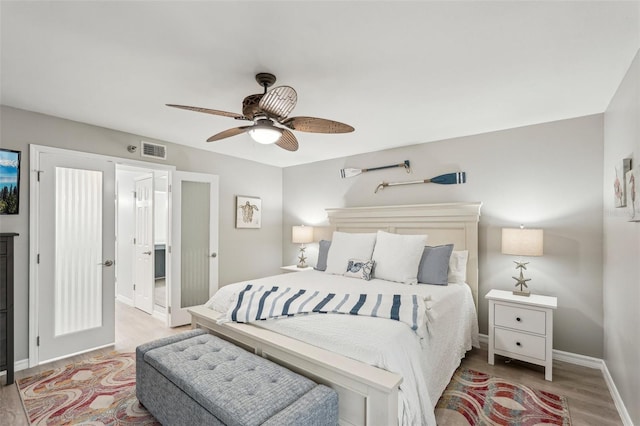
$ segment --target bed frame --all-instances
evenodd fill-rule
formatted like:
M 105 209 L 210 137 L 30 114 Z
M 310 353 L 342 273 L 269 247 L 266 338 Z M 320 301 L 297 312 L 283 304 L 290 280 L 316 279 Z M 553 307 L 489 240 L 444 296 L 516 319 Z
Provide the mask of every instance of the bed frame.
M 199 306 L 188 309 L 192 316 L 192 328 L 206 328 L 212 333 L 336 390 L 339 395 L 339 413 L 341 425 L 396 425 L 398 417 L 398 388 L 402 380 L 401 376 L 256 326 L 234 323 L 217 324 L 218 314 L 210 309 Z M 332 229 L 345 232 L 374 232 L 381 230 L 401 234 L 428 234 L 428 245 L 454 243 L 454 250 L 468 250 L 467 282 L 471 288 L 477 311 L 478 297 L 478 227 L 481 203 L 449 203 L 414 205 L 326 209 Z

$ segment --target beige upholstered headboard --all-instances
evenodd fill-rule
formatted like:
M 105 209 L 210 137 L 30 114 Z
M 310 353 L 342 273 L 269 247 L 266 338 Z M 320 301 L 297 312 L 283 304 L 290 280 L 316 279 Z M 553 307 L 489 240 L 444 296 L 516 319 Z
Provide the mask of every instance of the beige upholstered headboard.
M 481 202 L 472 203 L 455 203 L 347 208 L 326 209 L 332 229 L 344 232 L 375 232 L 379 230 L 401 234 L 428 234 L 427 244 L 432 246 L 453 243 L 455 250 L 469 250 L 469 256 L 467 266 L 467 283 L 471 288 L 477 310 L 478 300 L 478 225 L 480 214 Z

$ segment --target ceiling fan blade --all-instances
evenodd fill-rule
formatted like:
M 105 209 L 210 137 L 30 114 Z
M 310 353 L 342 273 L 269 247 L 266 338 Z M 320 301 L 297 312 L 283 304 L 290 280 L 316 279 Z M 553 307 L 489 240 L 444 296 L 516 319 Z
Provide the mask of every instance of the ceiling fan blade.
M 292 87 L 286 86 L 279 86 L 267 91 L 261 99 L 259 103 L 259 108 L 268 115 L 269 115 L 280 120 L 286 118 L 296 105 L 297 101 L 297 93 Z
M 252 129 L 255 126 L 241 126 L 243 127 L 232 128 L 219 133 L 214 135 L 207 139 L 207 142 L 211 142 L 238 135 L 246 132 Z
M 296 138 L 292 132 L 288 130 L 284 129 L 282 135 L 276 143 L 276 145 L 286 150 L 291 151 L 298 151 L 298 142 Z
M 281 124 L 291 129 L 299 131 L 315 133 L 347 133 L 355 131 L 352 126 L 339 122 L 331 120 L 312 117 L 300 116 L 298 117 L 292 117 L 279 122 Z
M 187 110 L 216 115 L 234 118 L 235 119 L 252 121 L 243 115 L 235 113 L 224 111 L 205 108 L 199 107 L 180 105 L 172 104 L 166 104 L 166 106 Z

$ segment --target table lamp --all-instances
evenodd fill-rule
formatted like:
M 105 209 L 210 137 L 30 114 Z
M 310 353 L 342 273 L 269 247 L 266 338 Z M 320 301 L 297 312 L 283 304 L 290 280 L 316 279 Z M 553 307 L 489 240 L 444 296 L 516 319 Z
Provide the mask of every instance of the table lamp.
M 301 225 L 302 226 L 292 226 L 292 243 L 300 244 L 300 250 L 299 261 L 297 265 L 298 268 L 306 268 L 305 244 L 308 243 L 313 242 L 313 227 Z
M 543 229 L 525 229 L 523 225 L 519 228 L 502 228 L 502 254 L 522 256 L 543 256 Z M 529 262 L 523 262 L 521 258 L 520 261 L 514 261 L 516 264 L 516 270 L 520 269 L 519 277 L 513 277 L 516 281 L 515 287 L 520 287 L 519 291 L 514 289 L 513 294 L 523 296 L 530 296 L 530 292 L 526 283 L 532 279 L 523 277 L 523 270 Z

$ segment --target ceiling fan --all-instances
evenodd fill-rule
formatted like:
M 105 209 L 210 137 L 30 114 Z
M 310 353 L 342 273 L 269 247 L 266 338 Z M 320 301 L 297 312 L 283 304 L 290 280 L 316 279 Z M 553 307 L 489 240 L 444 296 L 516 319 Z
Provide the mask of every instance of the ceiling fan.
M 288 117 L 297 102 L 297 92 L 290 86 L 280 86 L 267 90 L 276 82 L 276 77 L 269 73 L 258 73 L 255 78 L 265 91 L 261 94 L 255 94 L 245 97 L 243 101 L 242 114 L 199 107 L 171 104 L 166 104 L 167 106 L 177 108 L 233 118 L 237 120 L 254 121 L 253 125 L 232 128 L 216 134 L 207 139 L 208 143 L 244 133 L 248 133 L 254 141 L 264 144 L 274 144 L 288 151 L 296 151 L 298 147 L 298 142 L 291 130 L 315 133 L 346 133 L 354 131 L 353 127 L 346 124 L 331 120 L 306 116 Z M 277 127 L 274 121 L 281 125 L 287 128 Z

